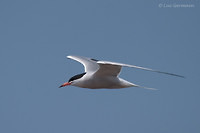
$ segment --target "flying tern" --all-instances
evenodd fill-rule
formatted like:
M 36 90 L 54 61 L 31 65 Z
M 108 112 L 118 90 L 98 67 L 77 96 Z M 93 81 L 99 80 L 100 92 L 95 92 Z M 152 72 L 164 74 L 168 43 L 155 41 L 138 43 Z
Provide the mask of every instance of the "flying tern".
M 68 82 L 66 82 L 59 87 L 69 86 L 67 85 L 77 86 L 83 88 L 98 89 L 102 88 L 111 89 L 123 88 L 132 87 L 137 87 L 154 90 L 154 88 L 151 88 L 140 86 L 125 80 L 121 78 L 119 78 L 120 70 L 121 72 L 122 67 L 130 67 L 144 70 L 149 71 L 175 76 L 184 78 L 183 76 L 171 73 L 155 70 L 148 68 L 132 65 L 120 63 L 113 62 L 107 61 L 102 61 L 90 58 L 78 56 L 67 56 L 67 58 L 72 59 L 79 62 L 84 65 L 85 71 L 85 72 L 74 76 L 70 78 Z

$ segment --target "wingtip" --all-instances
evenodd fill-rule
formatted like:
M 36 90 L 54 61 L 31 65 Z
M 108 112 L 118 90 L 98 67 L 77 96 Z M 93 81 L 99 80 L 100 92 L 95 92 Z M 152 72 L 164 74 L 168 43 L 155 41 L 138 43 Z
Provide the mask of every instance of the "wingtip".
M 179 75 L 181 76 L 178 76 L 185 79 L 187 77 L 183 76 Z
M 78 58 L 82 56 L 73 55 L 69 55 L 65 57 L 72 59 L 73 58 L 77 58 L 78 56 Z
M 76 56 L 73 55 L 69 55 L 65 57 L 68 59 L 74 59 L 72 58 Z
M 70 58 L 71 56 L 72 55 L 68 55 L 67 57 L 66 55 L 66 58 Z

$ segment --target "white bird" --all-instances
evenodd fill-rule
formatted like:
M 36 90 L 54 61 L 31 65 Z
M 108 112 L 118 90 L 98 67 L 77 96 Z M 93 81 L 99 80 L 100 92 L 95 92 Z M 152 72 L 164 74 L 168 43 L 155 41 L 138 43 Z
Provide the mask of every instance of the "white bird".
M 118 77 L 122 67 L 129 67 L 141 69 L 149 71 L 151 71 L 166 74 L 170 75 L 184 78 L 184 77 L 179 75 L 166 72 L 163 72 L 151 69 L 138 66 L 125 64 L 107 61 L 100 61 L 98 60 L 85 57 L 77 56 L 67 56 L 67 58 L 69 58 L 79 62 L 82 63 L 85 69 L 85 72 L 81 74 L 76 75 L 70 78 L 69 81 L 61 85 L 60 87 L 63 87 L 68 85 L 77 86 L 83 88 L 97 89 L 104 88 L 110 89 L 117 88 L 137 87 L 155 90 L 154 88 L 150 88 L 137 85 L 133 83 L 127 81 L 123 79 Z

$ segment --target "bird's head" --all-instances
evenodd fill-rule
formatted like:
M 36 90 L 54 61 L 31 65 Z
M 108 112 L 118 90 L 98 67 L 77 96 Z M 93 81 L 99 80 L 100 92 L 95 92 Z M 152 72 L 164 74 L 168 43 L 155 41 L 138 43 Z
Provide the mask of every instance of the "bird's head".
M 82 77 L 87 73 L 81 73 L 83 74 L 79 74 L 74 76 L 70 78 L 68 82 L 66 82 L 60 86 L 59 87 L 59 88 L 70 85 L 75 85 L 81 77 Z

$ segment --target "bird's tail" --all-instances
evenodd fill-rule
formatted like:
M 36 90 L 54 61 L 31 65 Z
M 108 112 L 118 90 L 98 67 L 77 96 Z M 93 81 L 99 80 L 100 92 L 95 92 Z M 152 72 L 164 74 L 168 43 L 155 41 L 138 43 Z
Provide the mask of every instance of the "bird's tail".
M 134 84 L 134 87 L 143 88 L 143 89 L 154 90 L 158 90 L 158 89 L 146 87 Z
M 159 90 L 155 88 L 151 88 L 142 86 L 137 86 L 137 87 L 150 90 Z
M 135 84 L 120 78 L 120 80 L 123 84 L 124 87 L 136 87 L 150 90 L 156 90 L 158 89 L 146 87 Z

